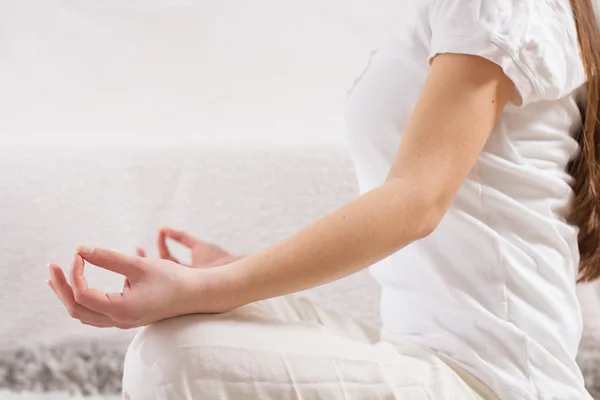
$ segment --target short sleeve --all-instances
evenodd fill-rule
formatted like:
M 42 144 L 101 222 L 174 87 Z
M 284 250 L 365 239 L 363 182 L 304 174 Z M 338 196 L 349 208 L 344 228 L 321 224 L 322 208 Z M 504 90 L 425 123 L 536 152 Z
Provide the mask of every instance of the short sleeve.
M 429 13 L 431 32 L 430 62 L 437 54 L 446 53 L 466 54 L 480 56 L 500 66 L 509 79 L 514 83 L 516 91 L 511 101 L 516 105 L 522 106 L 542 100 L 555 100 L 568 95 L 585 83 L 585 73 L 580 54 L 575 23 L 569 2 L 560 0 L 537 2 L 529 0 L 432 0 Z

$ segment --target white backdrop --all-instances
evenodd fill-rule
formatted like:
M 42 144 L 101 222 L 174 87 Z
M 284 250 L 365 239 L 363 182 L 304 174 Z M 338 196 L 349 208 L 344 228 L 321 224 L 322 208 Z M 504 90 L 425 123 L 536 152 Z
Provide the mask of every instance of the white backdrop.
M 401 22 L 388 1 L 378 0 L 292 0 L 286 1 L 264 0 L 248 1 L 222 0 L 0 0 L 0 132 L 13 137 L 71 135 L 82 141 L 93 135 L 188 135 L 213 141 L 290 142 L 341 142 L 344 136 L 340 109 L 346 92 L 367 60 L 368 53 L 386 34 L 385 28 Z

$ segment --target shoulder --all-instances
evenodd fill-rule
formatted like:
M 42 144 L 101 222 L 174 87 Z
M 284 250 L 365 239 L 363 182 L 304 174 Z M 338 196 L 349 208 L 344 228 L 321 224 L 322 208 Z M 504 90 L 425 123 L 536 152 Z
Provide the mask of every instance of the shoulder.
M 507 75 L 514 83 L 518 93 L 515 102 L 525 104 L 542 100 L 554 100 L 568 95 L 585 82 L 585 74 L 580 54 L 575 20 L 569 2 L 565 0 L 431 0 L 429 16 L 432 36 L 431 41 L 431 57 L 441 52 L 455 52 L 479 55 L 501 66 Z

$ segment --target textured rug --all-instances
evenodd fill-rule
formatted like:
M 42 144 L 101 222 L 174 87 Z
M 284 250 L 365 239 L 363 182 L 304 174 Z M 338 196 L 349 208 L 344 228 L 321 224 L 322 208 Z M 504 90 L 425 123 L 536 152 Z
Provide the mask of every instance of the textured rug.
M 11 390 L 17 392 L 66 392 L 74 396 L 107 395 L 118 395 L 121 390 L 121 379 L 123 371 L 123 361 L 127 344 L 88 344 L 86 345 L 67 345 L 51 348 L 42 348 L 0 353 L 0 389 Z M 64 393 L 55 395 L 62 399 L 67 398 Z M 48 394 L 44 394 L 44 399 L 48 398 Z M 3 395 L 0 399 L 6 399 Z M 101 397 L 91 397 L 100 399 Z
M 0 400 L 61 400 L 65 399 L 98 400 L 117 400 L 121 389 L 122 366 L 126 345 L 72 345 L 48 349 L 21 350 L 10 353 L 0 353 Z M 600 399 L 600 346 L 588 344 L 600 342 L 584 340 L 579 360 L 585 375 L 587 386 L 595 399 Z
M 94 396 L 70 395 L 69 393 L 65 392 L 38 393 L 32 392 L 21 392 L 19 393 L 0 389 L 0 399 L 5 400 L 120 400 L 120 396 L 116 395 L 112 396 Z

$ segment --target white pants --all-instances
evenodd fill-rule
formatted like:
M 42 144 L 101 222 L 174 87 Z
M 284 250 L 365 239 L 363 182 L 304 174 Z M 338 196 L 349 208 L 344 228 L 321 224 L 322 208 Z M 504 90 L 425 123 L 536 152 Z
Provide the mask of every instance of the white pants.
M 375 328 L 316 306 L 306 299 L 286 296 L 245 306 L 225 314 L 213 315 L 188 315 L 155 323 L 141 330 L 133 340 L 126 355 L 123 383 L 123 398 L 133 400 L 178 399 L 210 400 L 214 399 L 249 400 L 377 399 L 436 400 L 467 399 L 472 400 L 497 399 L 490 391 L 469 374 L 443 361 L 428 350 L 414 343 L 394 337 Z

